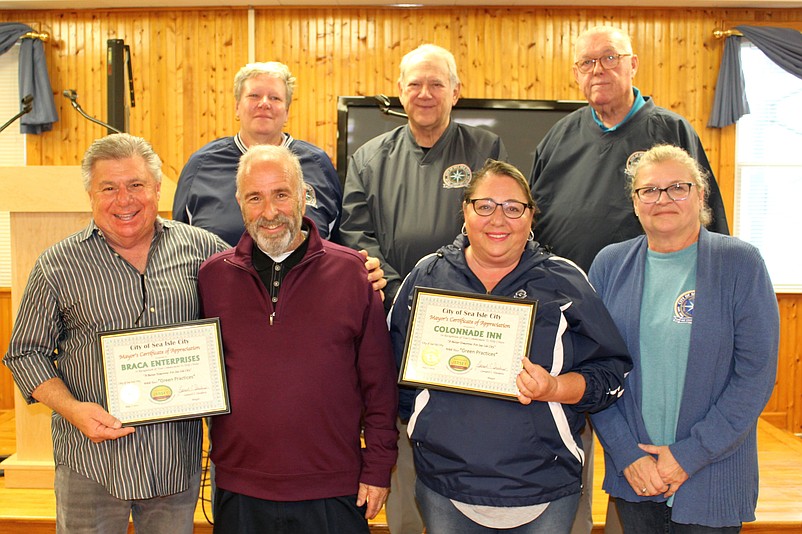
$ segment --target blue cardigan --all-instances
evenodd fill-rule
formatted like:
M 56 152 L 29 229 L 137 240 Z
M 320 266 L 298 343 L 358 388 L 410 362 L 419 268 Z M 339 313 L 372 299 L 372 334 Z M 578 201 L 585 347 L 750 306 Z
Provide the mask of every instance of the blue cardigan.
M 698 244 L 696 295 L 687 372 L 675 440 L 669 449 L 690 478 L 677 491 L 673 503 L 672 520 L 679 523 L 704 525 L 712 527 L 733 526 L 754 519 L 758 490 L 756 422 L 772 392 L 776 373 L 779 337 L 779 316 L 776 297 L 763 261 L 756 248 L 735 238 L 709 232 L 702 228 Z M 651 443 L 641 415 L 640 334 L 639 323 L 647 242 L 645 235 L 609 246 L 599 253 L 589 272 L 591 281 L 611 313 L 632 355 L 634 368 L 628 376 L 624 395 L 611 407 L 591 417 L 605 451 L 605 477 L 603 488 L 614 497 L 630 501 L 666 501 L 662 496 L 641 497 L 633 491 L 623 474 L 623 469 L 646 453 L 638 448 L 637 443 Z

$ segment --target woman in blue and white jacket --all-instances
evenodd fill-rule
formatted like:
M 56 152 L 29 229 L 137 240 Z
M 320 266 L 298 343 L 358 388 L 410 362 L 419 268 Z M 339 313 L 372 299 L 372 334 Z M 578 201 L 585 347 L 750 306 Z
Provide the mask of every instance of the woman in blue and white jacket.
M 776 298 L 764 262 L 756 248 L 733 237 L 710 233 L 702 227 L 710 221 L 710 209 L 706 206 L 707 182 L 696 161 L 678 146 L 658 145 L 644 153 L 632 170 L 630 189 L 634 208 L 646 235 L 607 247 L 598 254 L 590 270 L 590 278 L 614 318 L 633 356 L 634 368 L 628 376 L 625 394 L 615 405 L 591 417 L 605 451 L 605 478 L 603 487 L 615 500 L 625 533 L 739 533 L 742 522 L 754 520 L 758 489 L 756 422 L 772 392 L 776 373 L 779 333 L 779 316 Z
M 499 528 L 511 533 L 569 533 L 581 489 L 582 448 L 579 436 L 585 420 L 584 412 L 603 409 L 619 398 L 631 360 L 609 314 L 579 268 L 568 261 L 545 252 L 531 239 L 536 209 L 527 181 L 517 169 L 506 163 L 489 161 L 466 188 L 462 209 L 465 220 L 463 233 L 450 245 L 421 260 L 402 284 L 389 318 L 396 359 L 402 359 L 414 287 L 419 286 L 539 301 L 529 353 L 517 378 L 518 402 L 429 389 L 401 391 L 401 419 L 409 418 L 408 432 L 413 445 L 417 475 L 416 496 L 429 534 L 494 532 Z

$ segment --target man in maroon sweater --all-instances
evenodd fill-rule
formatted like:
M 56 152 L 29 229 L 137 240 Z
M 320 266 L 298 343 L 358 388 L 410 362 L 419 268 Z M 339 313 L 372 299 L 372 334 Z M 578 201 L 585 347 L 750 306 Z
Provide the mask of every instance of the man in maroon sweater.
M 363 257 L 353 251 L 321 239 L 313 222 L 303 217 L 304 189 L 299 160 L 286 148 L 265 145 L 252 148 L 242 157 L 237 176 L 237 197 L 247 229 L 235 248 L 210 257 L 199 272 L 199 292 L 205 317 L 220 317 L 232 413 L 214 418 L 211 428 L 212 458 L 216 466 L 217 489 L 214 500 L 215 533 L 270 533 L 368 533 L 367 519 L 375 517 L 385 501 L 397 452 L 395 366 L 379 293 L 368 283 Z M 364 431 L 365 449 L 360 447 L 360 433 Z

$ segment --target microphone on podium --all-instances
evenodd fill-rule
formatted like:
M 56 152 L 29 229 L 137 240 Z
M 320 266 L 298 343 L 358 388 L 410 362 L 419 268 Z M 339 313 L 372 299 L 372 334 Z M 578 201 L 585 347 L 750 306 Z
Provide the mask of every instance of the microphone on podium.
M 34 98 L 30 93 L 21 99 L 22 110 L 14 116 L 1 127 L 0 128 L 0 132 L 3 131 L 15 121 L 24 115 L 31 112 L 33 107 L 33 102 Z
M 69 99 L 72 106 L 78 113 L 89 121 L 104 127 L 116 133 L 124 133 L 116 128 L 87 114 L 77 102 L 78 94 L 74 89 L 67 89 L 62 92 L 62 94 L 65 98 Z

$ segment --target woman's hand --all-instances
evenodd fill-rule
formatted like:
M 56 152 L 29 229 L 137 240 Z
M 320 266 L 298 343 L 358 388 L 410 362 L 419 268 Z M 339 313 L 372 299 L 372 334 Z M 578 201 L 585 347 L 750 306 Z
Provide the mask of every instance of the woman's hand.
M 669 487 L 663 480 L 658 471 L 657 464 L 657 460 L 651 456 L 643 456 L 628 466 L 623 470 L 623 474 L 635 493 L 641 496 L 653 496 L 668 491 Z
M 585 391 L 585 381 L 583 376 L 573 372 L 552 377 L 542 366 L 533 363 L 527 358 L 523 358 L 523 369 L 516 378 L 516 384 L 519 390 L 518 399 L 521 404 L 528 405 L 534 400 L 545 402 L 557 402 L 567 404 L 574 404 L 580 401 Z
M 523 369 L 516 379 L 516 384 L 519 390 L 518 399 L 521 404 L 528 405 L 534 400 L 543 400 L 547 397 L 554 394 L 558 388 L 557 379 L 549 374 L 542 366 L 530 362 L 528 358 L 523 358 Z
M 668 446 L 659 446 L 643 444 L 639 444 L 639 447 L 646 452 L 657 456 L 656 464 L 658 473 L 663 480 L 669 487 L 663 494 L 667 498 L 673 496 L 679 488 L 689 477 L 688 475 L 674 457 Z

